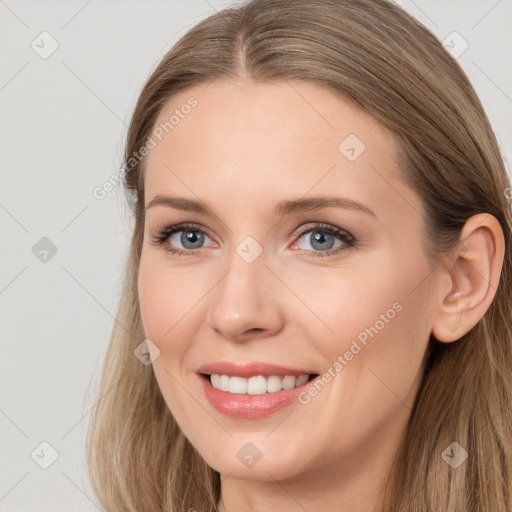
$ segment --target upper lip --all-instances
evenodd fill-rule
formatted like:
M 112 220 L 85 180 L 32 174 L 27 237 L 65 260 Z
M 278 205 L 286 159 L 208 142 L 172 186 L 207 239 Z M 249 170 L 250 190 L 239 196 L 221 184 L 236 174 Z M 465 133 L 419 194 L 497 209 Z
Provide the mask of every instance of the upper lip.
M 198 368 L 195 372 L 202 374 L 214 374 L 236 376 L 248 378 L 252 376 L 261 375 L 268 376 L 273 375 L 284 376 L 288 375 L 292 376 L 309 375 L 316 373 L 308 369 L 301 369 L 288 367 L 262 362 L 252 362 L 247 364 L 243 364 L 227 361 L 218 361 L 220 362 L 209 363 Z

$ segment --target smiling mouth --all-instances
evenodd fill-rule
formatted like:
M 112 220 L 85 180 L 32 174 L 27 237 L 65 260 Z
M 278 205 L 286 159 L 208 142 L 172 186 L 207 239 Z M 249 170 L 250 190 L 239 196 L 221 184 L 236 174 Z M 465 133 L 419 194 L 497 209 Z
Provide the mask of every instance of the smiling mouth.
M 213 388 L 233 394 L 260 395 L 277 393 L 283 390 L 290 390 L 304 385 L 320 375 L 317 374 L 305 374 L 297 376 L 289 375 L 270 375 L 266 376 L 262 375 L 257 375 L 247 378 L 243 377 L 217 374 L 200 374 L 202 378 L 208 381 Z

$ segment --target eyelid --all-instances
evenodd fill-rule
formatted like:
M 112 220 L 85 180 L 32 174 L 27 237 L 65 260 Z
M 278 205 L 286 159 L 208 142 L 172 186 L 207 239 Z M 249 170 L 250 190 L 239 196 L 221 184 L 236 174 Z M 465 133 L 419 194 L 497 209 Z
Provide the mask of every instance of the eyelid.
M 293 231 L 290 236 L 294 237 L 298 237 L 308 232 L 313 231 L 324 231 L 335 233 L 338 235 L 344 234 L 348 238 L 356 240 L 356 237 L 346 230 L 338 227 L 332 224 L 327 223 L 323 222 L 311 222 L 301 226 Z

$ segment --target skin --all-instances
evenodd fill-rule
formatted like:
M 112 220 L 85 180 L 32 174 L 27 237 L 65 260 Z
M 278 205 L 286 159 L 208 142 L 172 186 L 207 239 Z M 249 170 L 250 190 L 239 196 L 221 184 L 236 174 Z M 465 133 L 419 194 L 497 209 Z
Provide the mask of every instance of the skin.
M 163 396 L 183 432 L 209 465 L 222 474 L 221 511 L 337 511 L 368 512 L 379 510 L 384 479 L 408 418 L 420 381 L 428 339 L 433 331 L 445 343 L 459 338 L 480 319 L 490 303 L 504 253 L 500 227 L 492 216 L 476 216 L 464 232 L 466 260 L 455 254 L 447 266 L 437 266 L 423 253 L 423 208 L 420 198 L 400 178 L 393 135 L 373 119 L 322 87 L 304 82 L 276 82 L 264 84 L 219 80 L 181 92 L 165 105 L 156 124 L 164 122 L 193 95 L 199 104 L 147 155 L 145 187 L 146 206 L 159 194 L 199 200 L 209 205 L 218 218 L 158 205 L 147 209 L 138 284 L 142 319 L 146 335 L 160 351 L 152 366 Z M 262 419 L 240 419 L 223 415 L 208 403 L 195 370 L 203 364 L 223 360 L 245 363 L 257 360 L 325 373 L 365 328 L 372 326 L 397 302 L 402 308 L 307 405 L 296 402 Z M 313 211 L 298 211 L 279 218 L 271 214 L 275 203 L 285 199 L 319 196 L 348 196 L 372 209 L 375 217 L 358 210 L 329 207 Z M 308 229 L 318 222 L 340 227 L 359 239 L 355 247 L 346 247 L 336 236 L 334 244 L 345 248 L 322 259 Z M 198 224 L 206 233 L 203 246 L 195 250 L 181 244 L 179 233 L 159 246 L 150 243 L 162 228 L 185 222 Z M 365 143 L 365 150 L 352 162 L 337 147 L 351 133 Z M 237 254 L 236 247 L 250 235 L 264 250 L 251 264 Z M 237 452 L 249 441 L 261 452 L 261 459 L 249 469 L 237 458 Z M 165 245 L 187 250 L 191 254 L 177 255 L 165 252 Z M 302 226 L 305 234 L 292 236 Z

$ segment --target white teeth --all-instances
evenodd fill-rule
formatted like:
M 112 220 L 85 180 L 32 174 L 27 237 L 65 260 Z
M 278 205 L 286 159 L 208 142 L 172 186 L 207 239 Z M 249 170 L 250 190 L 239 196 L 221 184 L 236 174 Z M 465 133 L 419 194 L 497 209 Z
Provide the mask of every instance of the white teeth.
M 240 394 L 261 395 L 267 393 L 274 393 L 283 390 L 288 390 L 303 385 L 308 382 L 309 378 L 307 374 L 296 377 L 287 375 L 285 377 L 273 375 L 267 377 L 260 375 L 247 378 L 236 376 L 221 375 L 213 373 L 210 377 L 210 381 L 213 387 L 220 390 L 236 394 Z
M 247 394 L 256 395 L 264 394 L 266 391 L 266 380 L 264 376 L 256 376 L 248 379 L 247 384 Z
M 295 387 L 296 377 L 294 376 L 285 376 L 283 379 L 282 385 L 283 389 L 292 389 Z
M 267 382 L 267 391 L 270 392 L 274 392 L 281 391 L 282 387 L 282 377 L 276 376 L 270 376 L 266 378 Z
M 230 377 L 227 375 L 221 375 L 220 378 L 220 384 L 219 389 L 221 389 L 223 391 L 229 391 L 229 385 Z
M 298 377 L 297 377 L 295 385 L 296 387 L 300 386 L 304 384 L 308 381 L 309 377 L 309 375 L 303 375 Z
M 236 376 L 232 376 L 231 378 L 230 376 L 229 387 L 229 392 L 231 393 L 242 394 L 246 394 L 247 390 L 247 379 L 245 378 Z
M 217 374 L 212 374 L 211 377 L 211 382 L 212 386 L 218 389 L 220 389 L 220 384 L 221 376 Z

